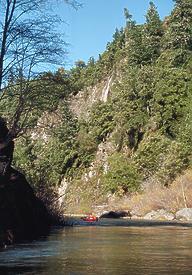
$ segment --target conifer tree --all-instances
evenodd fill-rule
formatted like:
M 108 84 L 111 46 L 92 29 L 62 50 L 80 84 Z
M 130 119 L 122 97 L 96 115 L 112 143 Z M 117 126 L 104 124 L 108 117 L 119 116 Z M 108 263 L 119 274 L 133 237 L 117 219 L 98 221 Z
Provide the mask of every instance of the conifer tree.
M 127 9 L 124 9 L 124 13 L 126 21 L 125 36 L 125 46 L 128 58 L 128 62 L 129 66 L 136 65 L 138 65 L 142 63 L 143 48 L 142 45 L 142 29 L 141 27 L 136 25 L 136 23 L 132 18 L 132 16 Z
M 192 1 L 190 0 L 175 0 L 175 7 L 169 19 L 168 26 L 165 37 L 165 48 L 176 49 L 188 50 L 192 50 Z
M 153 2 L 150 2 L 150 6 L 147 12 L 146 17 L 146 24 L 144 25 L 143 40 L 144 47 L 145 51 L 145 55 L 143 57 L 146 63 L 149 63 L 156 60 L 156 59 L 160 54 L 160 48 L 161 40 L 163 33 L 163 28 L 161 20 L 156 8 L 156 7 Z

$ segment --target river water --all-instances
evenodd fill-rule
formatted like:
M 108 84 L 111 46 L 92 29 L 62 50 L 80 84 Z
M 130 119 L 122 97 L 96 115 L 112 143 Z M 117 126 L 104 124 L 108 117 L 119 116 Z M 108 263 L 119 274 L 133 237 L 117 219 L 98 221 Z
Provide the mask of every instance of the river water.
M 192 228 L 190 224 L 186 225 L 164 223 L 124 221 L 120 220 L 115 221 L 107 220 L 91 225 L 84 222 L 77 221 L 75 226 L 62 228 L 54 228 L 48 237 L 29 243 L 25 243 L 13 246 L 0 252 L 0 274 L 46 274 L 51 275 L 70 274 L 74 275 L 78 274 L 115 274 L 119 275 L 124 274 L 136 275 L 175 274 L 192 274 Z

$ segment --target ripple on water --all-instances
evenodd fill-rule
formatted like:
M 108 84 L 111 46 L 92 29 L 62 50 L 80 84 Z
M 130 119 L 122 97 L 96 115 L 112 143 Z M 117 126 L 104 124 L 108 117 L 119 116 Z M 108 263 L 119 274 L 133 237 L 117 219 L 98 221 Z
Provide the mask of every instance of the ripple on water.
M 22 244 L 14 246 L 0 252 L 0 274 L 59 274 L 134 274 L 146 275 L 161 274 L 191 274 L 192 266 L 191 256 L 192 254 L 192 232 L 191 227 L 177 226 L 162 226 L 162 224 L 154 226 L 150 225 L 135 226 L 134 222 L 130 225 L 126 226 L 124 221 L 106 221 L 100 226 L 79 226 L 61 229 L 54 229 L 48 237 L 44 239 L 30 243 Z

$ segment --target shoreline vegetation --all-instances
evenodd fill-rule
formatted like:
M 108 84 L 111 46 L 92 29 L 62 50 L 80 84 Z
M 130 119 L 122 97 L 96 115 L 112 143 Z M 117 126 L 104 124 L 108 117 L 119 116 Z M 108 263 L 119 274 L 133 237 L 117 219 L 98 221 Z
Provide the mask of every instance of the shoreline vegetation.
M 192 213 L 188 216 L 180 216 L 175 214 L 183 209 L 188 209 L 190 213 L 192 206 L 192 170 L 187 170 L 184 175 L 180 176 L 173 182 L 171 186 L 167 187 L 163 186 L 160 184 L 152 184 L 147 186 L 142 192 L 126 197 L 119 198 L 114 196 L 109 199 L 108 203 L 103 204 L 88 208 L 87 206 L 86 212 L 82 207 L 82 210 L 77 214 L 65 213 L 65 216 L 76 216 L 80 217 L 87 213 L 93 213 L 99 217 L 103 212 L 116 211 L 129 211 L 134 219 L 144 219 L 167 220 L 178 220 L 188 221 L 192 220 Z M 124 217 L 125 219 L 128 217 Z

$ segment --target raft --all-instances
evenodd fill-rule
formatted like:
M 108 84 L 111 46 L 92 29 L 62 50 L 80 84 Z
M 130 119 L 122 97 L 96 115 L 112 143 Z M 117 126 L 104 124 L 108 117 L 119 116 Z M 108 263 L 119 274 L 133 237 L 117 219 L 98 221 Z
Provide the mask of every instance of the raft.
M 97 217 L 93 215 L 90 215 L 80 218 L 84 221 L 90 222 L 94 222 L 98 221 L 98 217 Z

